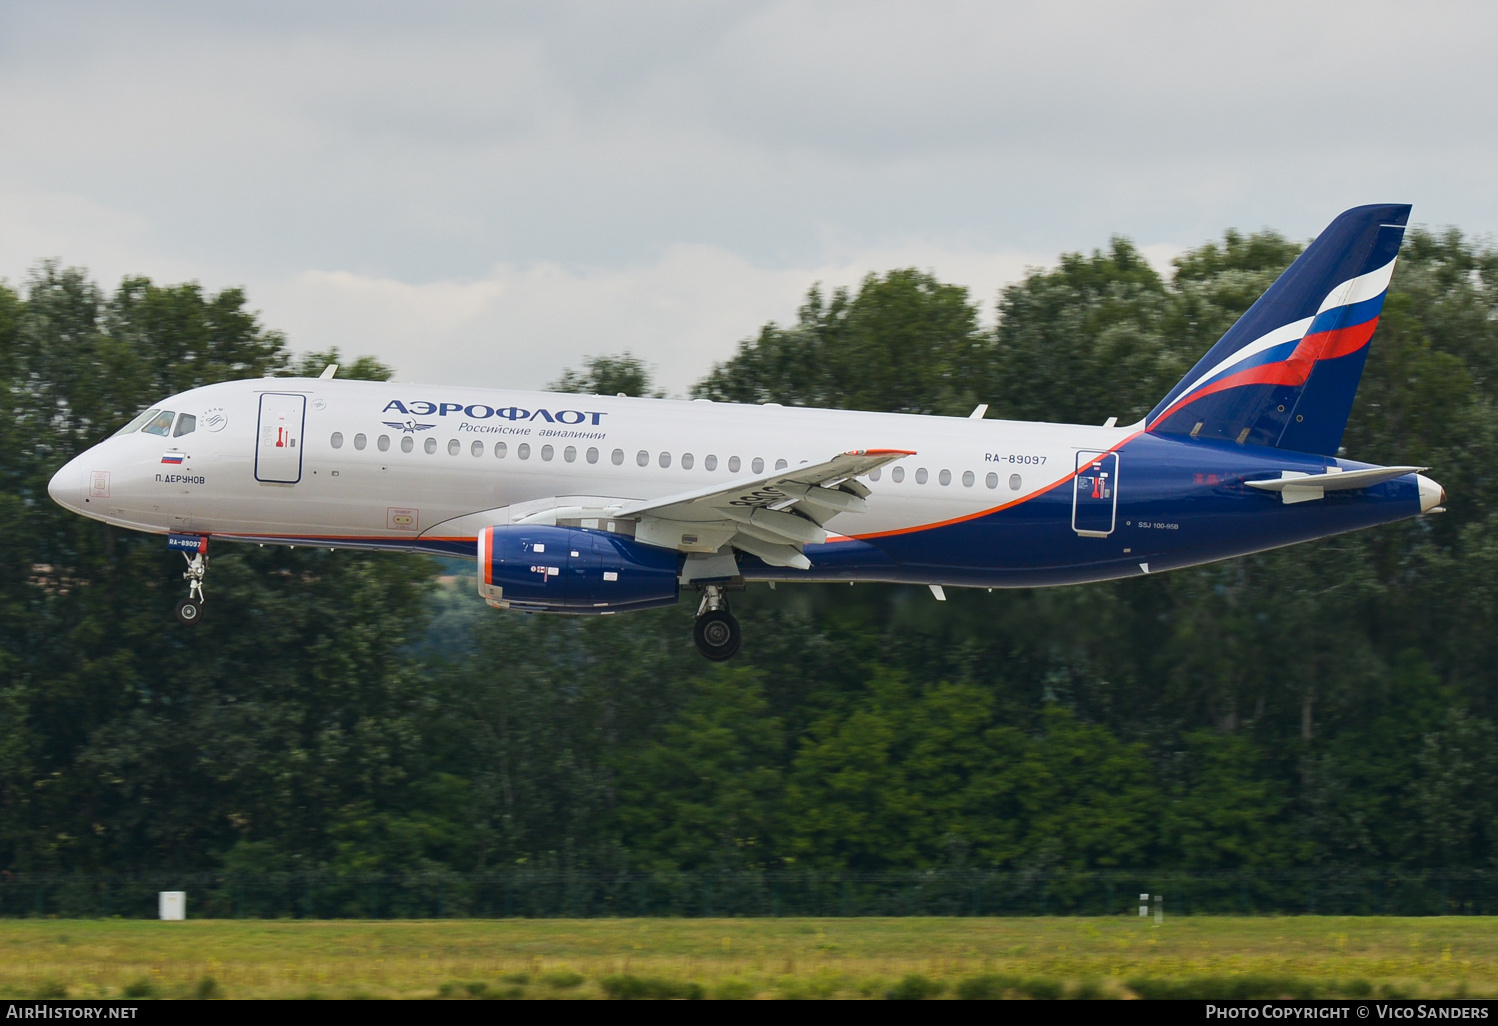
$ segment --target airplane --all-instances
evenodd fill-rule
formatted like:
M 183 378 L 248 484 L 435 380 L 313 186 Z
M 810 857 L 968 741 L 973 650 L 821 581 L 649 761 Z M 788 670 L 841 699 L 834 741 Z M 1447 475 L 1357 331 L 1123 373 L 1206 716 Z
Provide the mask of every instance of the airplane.
M 1446 492 L 1417 466 L 1372 466 L 1340 457 L 1340 443 L 1410 214 L 1408 204 L 1358 206 L 1338 216 L 1144 419 L 1127 427 L 984 420 L 985 405 L 967 418 L 336 379 L 333 365 L 319 378 L 264 378 L 207 385 L 164 398 L 56 472 L 48 492 L 62 506 L 102 522 L 160 535 L 187 559 L 188 596 L 176 605 L 183 625 L 201 621 L 209 541 L 421 552 L 474 559 L 477 591 L 491 606 L 529 612 L 606 615 L 675 604 L 686 590 L 699 598 L 693 638 L 704 657 L 720 662 L 738 651 L 742 634 L 726 598 L 749 582 L 884 582 L 925 585 L 942 601 L 947 587 L 1024 588 L 1135 577 L 1216 561 L 1445 510 Z

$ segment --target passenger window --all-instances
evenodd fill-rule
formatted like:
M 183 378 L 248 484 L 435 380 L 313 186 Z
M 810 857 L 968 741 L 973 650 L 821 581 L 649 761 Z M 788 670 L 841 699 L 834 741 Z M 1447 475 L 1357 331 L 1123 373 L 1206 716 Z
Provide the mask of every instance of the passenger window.
M 732 473 L 738 473 L 741 468 L 741 459 L 737 456 L 733 456 L 729 458 L 728 465 L 728 470 Z
M 1012 491 L 1019 491 L 1022 487 L 1022 480 L 1020 475 L 1014 474 L 1009 479 L 1009 486 Z
M 973 487 L 975 483 L 975 474 L 971 471 L 964 471 L 962 478 L 962 483 L 964 487 Z
M 353 443 L 355 449 L 361 451 L 367 446 L 367 437 L 363 433 L 359 433 L 354 436 Z
M 924 468 L 918 468 L 915 475 L 916 484 L 923 484 L 927 483 L 929 476 L 928 471 Z
M 141 432 L 162 436 L 168 436 L 175 416 L 174 411 L 167 411 L 163 410 L 141 428 Z
M 528 460 L 531 450 L 528 443 L 521 443 L 517 448 L 517 457 L 522 460 Z
M 414 447 L 413 437 L 409 435 L 404 435 L 401 440 L 401 448 L 403 452 L 408 453 L 412 452 Z
M 390 439 L 388 435 L 381 434 L 377 440 L 377 448 L 382 452 L 388 451 L 390 447 Z
M 952 479 L 951 471 L 944 469 L 939 472 L 938 478 L 939 482 L 942 486 L 949 486 Z
M 573 446 L 568 446 L 564 449 L 563 456 L 565 461 L 570 463 L 575 461 L 577 456 L 577 449 Z
M 902 483 L 905 475 L 903 467 L 895 467 L 892 471 L 892 481 L 896 483 Z
M 484 449 L 484 443 L 480 440 L 476 440 L 471 443 L 470 450 L 472 457 L 479 457 L 483 455 Z
M 751 466 L 751 471 L 755 474 L 759 474 L 763 472 L 764 466 L 764 459 L 757 457 L 753 459 Z
M 671 467 L 672 458 L 670 453 L 664 451 L 659 454 L 659 464 L 663 469 Z
M 554 454 L 554 450 L 553 446 L 549 444 L 544 444 L 541 449 L 540 454 L 543 461 L 552 461 Z
M 692 453 L 684 453 L 681 458 L 681 465 L 683 469 L 688 470 L 692 469 L 694 464 L 694 458 Z
M 455 456 L 459 454 L 461 450 L 461 443 L 456 439 L 450 439 L 447 446 L 447 450 L 450 455 Z
M 710 454 L 705 457 L 704 466 L 707 471 L 715 471 L 717 467 L 717 459 L 716 455 Z
M 599 457 L 599 450 L 595 447 L 590 447 L 586 453 L 586 459 L 589 464 L 597 464 Z
M 648 452 L 644 450 L 640 450 L 637 454 L 636 459 L 637 465 L 643 468 L 649 465 L 649 456 Z
M 782 458 L 777 460 L 775 464 L 775 470 L 785 470 L 788 466 L 788 461 Z
M 879 481 L 882 474 L 882 468 L 875 468 L 866 475 L 872 481 Z
M 160 411 L 156 408 L 150 408 L 140 413 L 117 431 L 115 435 L 122 435 L 138 431 Z
M 990 472 L 986 475 L 985 482 L 986 487 L 990 489 L 996 489 L 998 485 L 998 474 Z
M 344 438 L 341 432 L 334 431 L 330 438 L 330 444 L 333 449 L 340 449 L 344 442 Z
M 183 413 L 178 417 L 174 431 L 174 437 L 178 437 L 192 433 L 195 429 L 196 423 L 196 419 L 195 415 Z
M 619 466 L 623 464 L 624 460 L 624 452 L 620 449 L 614 449 L 611 455 L 611 460 L 614 465 Z
M 501 441 L 495 443 L 494 450 L 494 454 L 496 458 L 504 458 L 507 453 L 507 446 L 505 442 Z
M 437 449 L 437 443 L 435 437 L 426 438 L 423 446 L 424 450 L 427 454 L 434 454 Z

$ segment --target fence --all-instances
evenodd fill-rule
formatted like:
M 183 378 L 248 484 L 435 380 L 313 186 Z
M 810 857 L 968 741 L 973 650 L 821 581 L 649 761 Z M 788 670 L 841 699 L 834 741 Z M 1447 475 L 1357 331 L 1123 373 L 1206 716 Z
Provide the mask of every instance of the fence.
M 696 917 L 1137 915 L 1139 894 L 1162 895 L 1167 915 L 1214 914 L 1458 915 L 1498 913 L 1498 871 L 1217 873 L 1211 874 L 1135 871 L 1050 874 L 970 870 L 874 874 L 779 871 L 708 874 L 603 874 L 565 871 L 519 870 L 476 874 L 339 875 L 335 873 L 78 875 L 0 874 L 0 917 L 156 917 L 158 891 L 186 890 L 190 918 L 572 918 L 654 916 Z

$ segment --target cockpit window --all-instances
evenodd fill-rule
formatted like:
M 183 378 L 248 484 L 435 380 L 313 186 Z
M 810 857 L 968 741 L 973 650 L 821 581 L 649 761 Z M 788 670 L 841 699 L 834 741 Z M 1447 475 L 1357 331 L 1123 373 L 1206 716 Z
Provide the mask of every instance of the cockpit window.
M 175 428 L 173 433 L 174 437 L 179 437 L 194 432 L 196 425 L 196 419 L 195 415 L 183 413 L 177 419 Z
M 136 415 L 132 420 L 117 431 L 115 435 L 122 435 L 132 433 L 138 430 L 148 421 L 161 411 L 157 408 L 150 408 Z
M 172 424 L 176 412 L 163 410 L 141 428 L 141 432 L 164 436 L 169 436 Z

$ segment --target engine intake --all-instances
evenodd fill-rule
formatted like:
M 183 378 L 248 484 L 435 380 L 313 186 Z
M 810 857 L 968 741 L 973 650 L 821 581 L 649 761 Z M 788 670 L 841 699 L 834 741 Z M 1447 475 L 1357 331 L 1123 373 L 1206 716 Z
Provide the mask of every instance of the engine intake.
M 679 554 L 673 550 L 639 543 L 628 537 L 598 530 L 552 526 L 511 525 L 485 528 L 478 534 L 477 583 L 479 593 L 492 605 L 521 610 L 597 614 L 675 604 L 678 599 Z

